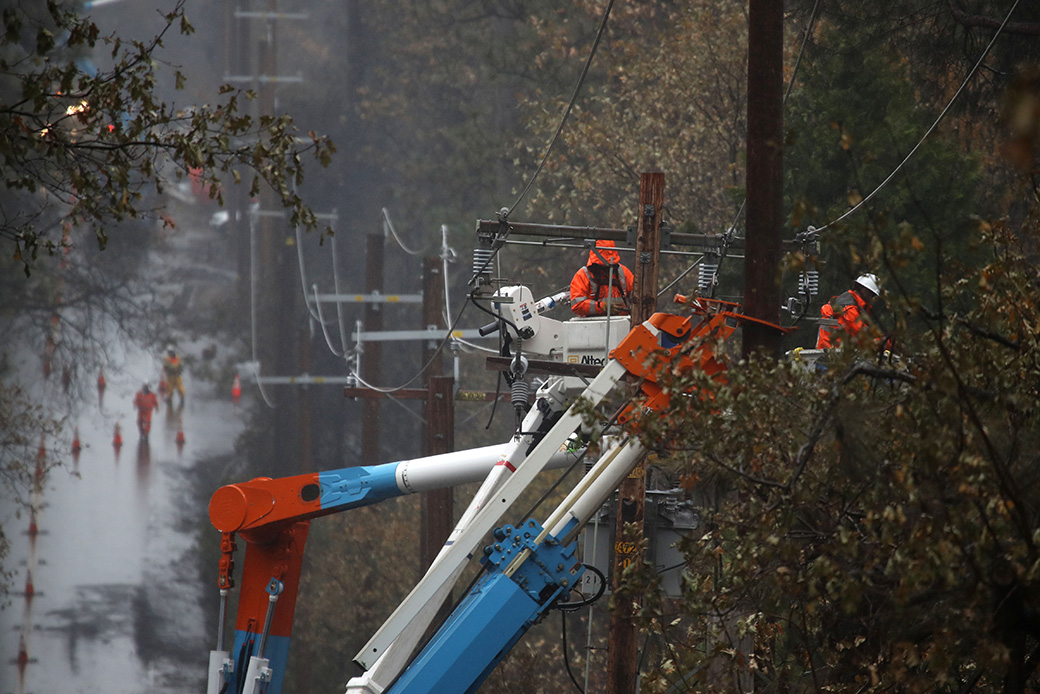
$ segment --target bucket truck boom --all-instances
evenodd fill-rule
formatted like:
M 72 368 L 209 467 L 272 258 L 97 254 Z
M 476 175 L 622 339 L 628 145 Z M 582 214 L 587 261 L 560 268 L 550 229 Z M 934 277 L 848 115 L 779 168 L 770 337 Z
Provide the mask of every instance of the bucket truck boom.
M 659 313 L 629 331 L 576 403 L 560 377 L 543 383 L 517 434 L 506 444 L 400 463 L 317 473 L 276 480 L 263 478 L 219 488 L 210 502 L 211 519 L 223 537 L 220 569 L 221 615 L 217 647 L 210 659 L 209 694 L 223 692 L 278 694 L 284 673 L 303 552 L 311 519 L 396 496 L 487 477 L 426 575 L 354 659 L 367 671 L 348 683 L 348 694 L 473 692 L 515 642 L 579 581 L 584 568 L 575 557 L 575 542 L 579 531 L 645 453 L 635 433 L 641 411 L 662 411 L 670 398 L 660 382 L 663 372 L 698 369 L 720 377 L 724 369 L 713 348 L 747 318 L 734 305 L 692 299 L 690 317 Z M 512 525 L 501 525 L 502 517 L 539 472 L 575 461 L 564 445 L 584 424 L 583 410 L 604 401 L 624 381 L 638 383 L 638 405 L 630 403 L 619 409 L 612 420 L 629 433 L 608 449 L 557 509 L 541 522 L 524 518 Z M 426 645 L 418 643 L 437 609 L 472 556 L 479 555 L 485 573 Z M 223 651 L 223 611 L 231 580 L 236 535 L 248 542 L 233 652 Z

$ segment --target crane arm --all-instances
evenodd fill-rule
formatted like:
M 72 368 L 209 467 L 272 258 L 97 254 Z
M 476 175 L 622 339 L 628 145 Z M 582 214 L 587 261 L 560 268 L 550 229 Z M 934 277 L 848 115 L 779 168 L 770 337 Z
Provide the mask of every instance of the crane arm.
M 360 466 L 275 479 L 259 478 L 218 488 L 211 498 L 209 509 L 211 523 L 221 532 L 221 555 L 218 578 L 222 605 L 217 648 L 211 653 L 208 684 L 210 694 L 217 694 L 227 682 L 230 693 L 244 690 L 250 660 L 258 657 L 267 661 L 268 679 L 262 682 L 269 694 L 280 691 L 292 630 L 299 579 L 311 519 L 377 503 L 389 498 L 482 480 L 501 459 L 509 444 L 497 445 L 373 466 Z M 233 588 L 234 559 L 237 548 L 236 537 L 246 543 L 232 651 L 223 650 L 223 610 L 229 589 Z M 571 464 L 578 454 L 556 450 L 547 467 L 556 468 Z M 281 583 L 277 595 L 270 594 L 271 580 Z
M 410 656 L 432 615 L 430 605 L 439 605 L 481 542 L 540 471 L 569 464 L 575 457 L 560 452 L 568 438 L 582 426 L 584 405 L 573 404 L 560 414 L 566 397 L 543 386 L 550 395 L 525 417 L 523 429 L 507 444 L 378 466 L 357 467 L 278 479 L 261 478 L 220 488 L 210 502 L 211 521 L 222 534 L 220 637 L 210 660 L 209 693 L 228 692 L 278 694 L 285 667 L 304 547 L 311 519 L 393 497 L 485 478 L 485 483 L 424 578 L 355 658 L 369 671 L 350 692 L 471 692 L 511 646 L 581 574 L 582 566 L 572 561 L 572 544 L 580 529 L 644 453 L 635 438 L 610 449 L 543 525 L 529 519 L 506 534 L 524 540 L 501 556 L 496 546 L 482 558 L 488 573 L 416 659 Z M 699 369 L 721 378 L 725 368 L 713 352 L 717 341 L 726 339 L 744 317 L 728 306 L 696 299 L 688 301 L 695 316 L 658 314 L 631 330 L 581 397 L 593 406 L 606 398 L 623 379 L 638 381 L 643 397 L 638 408 L 629 405 L 615 417 L 618 425 L 637 432 L 639 411 L 663 409 L 670 397 L 660 382 L 663 370 Z M 233 651 L 222 651 L 223 608 L 231 582 L 236 536 L 247 542 Z M 432 666 L 449 672 L 444 689 L 427 686 Z
M 645 455 L 640 440 L 631 437 L 612 444 L 582 480 L 542 524 L 530 518 L 515 527 L 507 525 L 495 529 L 492 543 L 483 548 L 481 561 L 485 569 L 480 579 L 401 675 L 385 691 L 389 694 L 460 694 L 473 691 L 528 629 L 579 582 L 584 568 L 575 558 L 575 541 L 581 528 Z M 714 352 L 717 341 L 730 336 L 743 317 L 737 313 L 716 307 L 700 310 L 700 320 L 659 313 L 631 331 L 613 352 L 608 364 L 582 397 L 596 403 L 627 375 L 637 381 L 643 397 L 638 404 L 627 404 L 617 418 L 629 429 L 637 428 L 639 412 L 663 410 L 670 397 L 661 384 L 664 369 L 679 371 L 697 368 L 720 378 L 725 368 Z M 472 524 L 451 552 L 464 559 L 508 507 L 524 484 L 534 477 L 544 451 L 533 450 L 496 497 L 496 503 L 481 511 L 487 516 Z M 362 664 L 400 629 L 409 629 L 408 604 L 424 596 L 421 583 L 356 658 Z M 575 404 L 547 433 L 544 444 L 572 431 L 580 421 Z M 347 694 L 371 694 L 384 688 L 365 689 L 363 676 L 348 683 Z M 437 584 L 440 578 L 433 569 L 424 579 Z M 447 562 L 442 574 L 448 571 L 453 561 Z

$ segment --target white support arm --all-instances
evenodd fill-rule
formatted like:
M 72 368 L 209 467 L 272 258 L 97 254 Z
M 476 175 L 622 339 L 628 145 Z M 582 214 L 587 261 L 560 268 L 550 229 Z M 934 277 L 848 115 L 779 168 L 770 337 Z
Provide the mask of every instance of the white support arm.
M 508 479 L 488 505 L 481 509 L 470 525 L 416 586 L 354 659 L 369 670 L 391 643 L 407 629 L 411 628 L 423 605 L 433 597 L 445 583 L 450 583 L 452 575 L 467 562 L 480 540 L 491 531 L 518 496 L 543 469 L 548 461 L 582 422 L 582 416 L 573 404 L 529 455 L 520 463 L 523 450 L 518 450 L 515 457 L 509 456 L 506 462 L 516 468 L 516 472 Z M 594 405 L 605 398 L 626 373 L 626 368 L 612 359 L 585 390 L 583 397 Z
M 410 627 L 397 638 L 392 643 L 364 674 L 348 681 L 346 694 L 379 694 L 393 682 L 409 663 L 413 652 L 466 566 L 465 561 L 455 568 L 444 582 L 432 589 L 429 599 L 422 603 Z M 491 469 L 427 572 L 433 571 L 478 513 L 499 490 L 515 469 L 506 463 L 528 449 L 534 441 L 533 433 L 541 426 L 545 414 L 539 406 L 529 411 L 523 422 L 520 433 L 511 441 L 498 447 L 498 460 Z M 539 398 L 550 401 L 556 406 L 549 410 L 559 411 L 563 405 L 562 385 L 558 382 L 539 391 Z M 567 454 L 558 449 L 546 467 L 550 468 L 561 459 L 573 462 L 576 454 Z

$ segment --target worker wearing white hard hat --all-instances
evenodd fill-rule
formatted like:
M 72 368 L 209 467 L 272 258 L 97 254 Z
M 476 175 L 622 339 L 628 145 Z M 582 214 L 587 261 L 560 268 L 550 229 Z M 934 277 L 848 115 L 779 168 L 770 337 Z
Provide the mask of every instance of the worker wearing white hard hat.
M 821 349 L 831 348 L 839 346 L 844 336 L 856 337 L 865 327 L 864 318 L 870 314 L 874 303 L 881 293 L 879 281 L 876 275 L 867 273 L 859 276 L 851 289 L 833 298 L 821 307 L 821 319 L 816 348 Z

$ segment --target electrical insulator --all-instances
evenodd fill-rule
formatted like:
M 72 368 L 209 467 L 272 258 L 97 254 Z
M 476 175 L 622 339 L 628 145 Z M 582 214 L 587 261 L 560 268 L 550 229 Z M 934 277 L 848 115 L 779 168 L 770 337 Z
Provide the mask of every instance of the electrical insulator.
M 811 297 L 818 296 L 819 291 L 819 272 L 816 270 L 810 270 L 802 273 L 799 278 L 799 292 L 804 295 Z
M 518 414 L 522 416 L 529 410 L 529 404 L 530 384 L 522 378 L 516 378 L 511 385 L 511 401 Z
M 481 286 L 490 284 L 492 276 L 492 266 L 494 255 L 494 249 L 486 247 L 476 247 L 473 251 L 473 271 L 477 286 Z
M 699 266 L 698 271 L 698 292 L 702 294 L 709 294 L 714 284 L 716 274 L 719 266 L 717 262 L 708 263 L 703 261 Z

